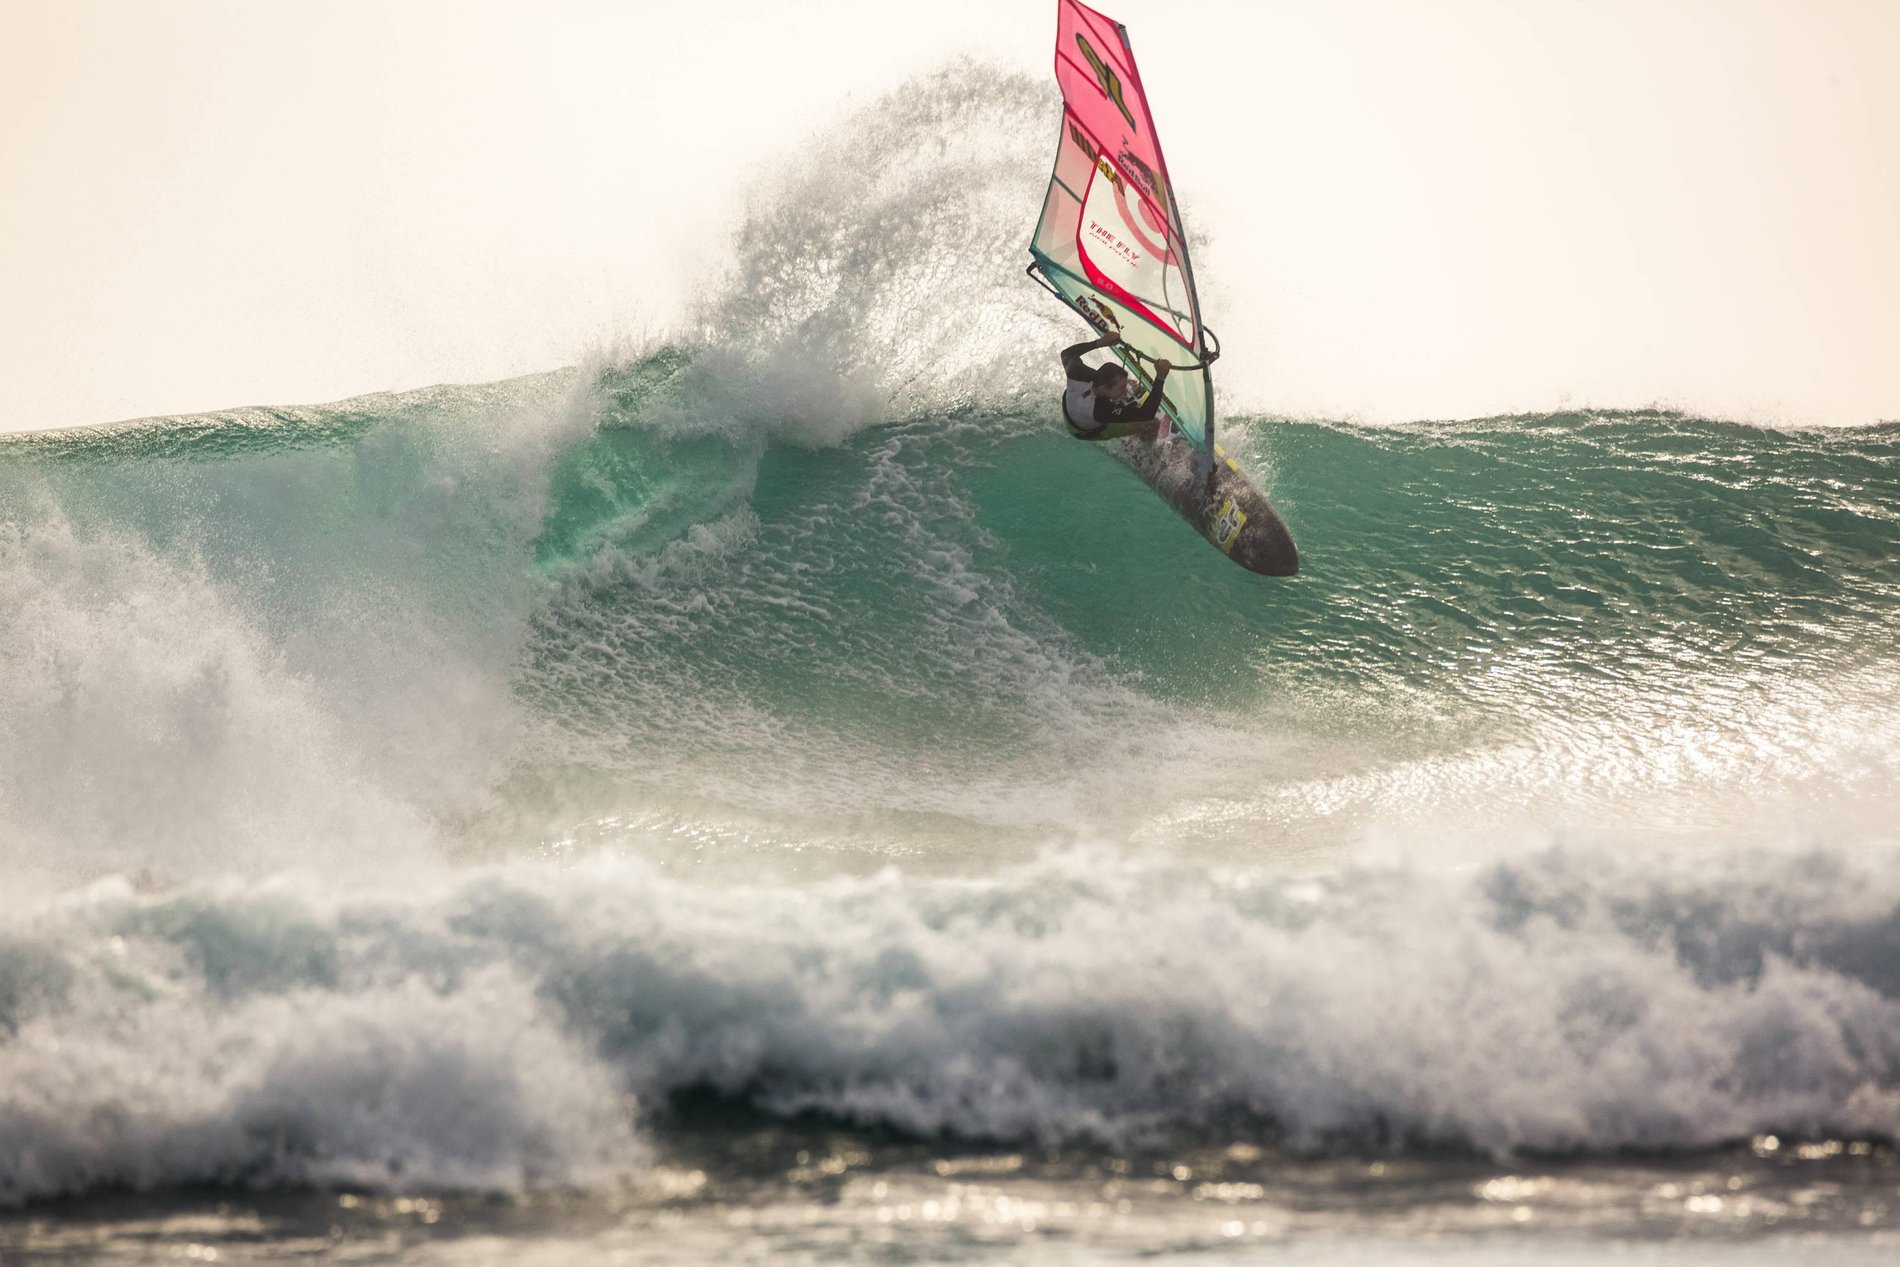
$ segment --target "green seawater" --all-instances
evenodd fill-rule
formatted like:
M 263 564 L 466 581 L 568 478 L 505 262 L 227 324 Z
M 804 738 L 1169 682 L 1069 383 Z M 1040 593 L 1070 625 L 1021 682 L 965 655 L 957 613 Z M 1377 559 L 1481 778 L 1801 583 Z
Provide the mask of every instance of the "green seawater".
M 698 812 L 755 820 L 783 811 L 866 848 L 905 848 L 876 818 L 977 823 L 986 834 L 1123 838 L 1217 802 L 1304 824 L 1293 835 L 1320 845 L 1454 794 L 1478 821 L 1493 807 L 1569 825 L 1615 823 L 1636 795 L 1657 811 L 1633 828 L 1708 831 L 1733 820 L 1733 788 L 1761 786 L 1784 821 L 1799 798 L 1858 787 L 1889 760 L 1896 658 L 1890 620 L 1900 586 L 1900 428 L 1775 430 L 1653 412 L 1597 412 L 1388 427 L 1240 417 L 1225 438 L 1295 530 L 1305 561 L 1299 578 L 1275 582 L 1234 569 L 1116 462 L 1063 436 L 1033 404 L 897 418 L 815 445 L 697 403 L 692 354 L 669 348 L 617 367 L 289 410 L 254 410 L 10 439 L 0 446 L 0 505 L 16 574 L 55 531 L 68 548 L 135 554 L 206 586 L 335 712 L 373 711 L 409 688 L 408 657 L 472 678 L 512 716 L 478 781 L 430 812 L 542 833 L 690 795 Z

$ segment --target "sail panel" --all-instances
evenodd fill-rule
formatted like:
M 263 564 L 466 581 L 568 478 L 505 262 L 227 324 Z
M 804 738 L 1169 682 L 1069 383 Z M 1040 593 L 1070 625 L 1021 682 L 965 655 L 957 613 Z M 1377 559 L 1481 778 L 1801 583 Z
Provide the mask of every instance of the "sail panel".
M 1099 331 L 1116 331 L 1140 358 L 1123 357 L 1145 382 L 1154 359 L 1186 365 L 1205 361 L 1205 344 L 1184 233 L 1131 49 L 1119 24 L 1073 0 L 1058 0 L 1057 79 L 1065 99 L 1056 162 L 1031 251 L 1049 284 Z M 1190 439 L 1212 444 L 1212 387 L 1205 368 L 1171 374 L 1163 393 L 1169 415 Z

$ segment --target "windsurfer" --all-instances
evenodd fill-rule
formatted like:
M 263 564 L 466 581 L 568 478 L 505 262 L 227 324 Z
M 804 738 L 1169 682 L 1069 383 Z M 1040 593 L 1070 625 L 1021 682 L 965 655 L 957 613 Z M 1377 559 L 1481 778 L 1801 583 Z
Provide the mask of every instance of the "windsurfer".
M 1152 441 L 1159 428 L 1157 413 L 1162 403 L 1162 385 L 1171 367 L 1167 361 L 1155 361 L 1155 371 L 1148 394 L 1137 401 L 1137 382 L 1122 365 L 1114 362 L 1091 368 L 1081 359 L 1086 353 L 1119 344 L 1119 335 L 1111 334 L 1094 341 L 1078 344 L 1062 350 L 1061 358 L 1068 379 L 1063 399 L 1063 414 L 1072 434 L 1081 439 L 1102 440 L 1133 436 Z

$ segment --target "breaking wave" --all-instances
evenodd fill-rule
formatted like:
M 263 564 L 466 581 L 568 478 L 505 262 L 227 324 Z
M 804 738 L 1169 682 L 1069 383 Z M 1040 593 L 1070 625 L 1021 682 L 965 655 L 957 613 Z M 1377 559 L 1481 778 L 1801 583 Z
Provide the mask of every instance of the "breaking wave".
M 1555 849 L 1454 878 L 1380 869 L 1302 877 L 1067 854 L 981 880 L 884 874 L 795 885 L 699 884 L 632 862 L 479 871 L 397 898 L 287 884 L 213 885 L 143 899 L 112 882 L 67 899 L 0 943 L 0 1017 L 9 1073 L 0 1090 L 0 1198 L 16 1201 L 109 1186 L 284 1182 L 436 1189 L 608 1181 L 637 1175 L 646 1161 L 639 1123 L 681 1093 L 711 1091 L 777 1114 L 809 1111 L 918 1136 L 1126 1148 L 1196 1141 L 1277 1142 L 1297 1149 L 1450 1146 L 1495 1151 L 1697 1148 L 1764 1133 L 1894 1138 L 1900 1121 L 1900 896 L 1891 859 L 1820 853 L 1657 865 Z

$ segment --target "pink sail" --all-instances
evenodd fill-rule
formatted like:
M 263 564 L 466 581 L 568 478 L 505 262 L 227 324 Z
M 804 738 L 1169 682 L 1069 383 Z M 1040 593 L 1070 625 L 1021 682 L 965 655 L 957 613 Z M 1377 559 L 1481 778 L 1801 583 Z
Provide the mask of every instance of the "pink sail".
M 1201 322 L 1183 226 L 1148 103 L 1124 27 L 1074 0 L 1059 0 L 1055 68 L 1064 103 L 1055 168 L 1030 251 L 1041 279 L 1098 330 L 1119 332 L 1131 370 L 1147 380 L 1151 363 L 1161 358 L 1186 369 L 1169 377 L 1164 389 L 1167 412 L 1181 432 L 1211 449 L 1213 437 L 1212 386 L 1206 366 L 1219 353 Z

